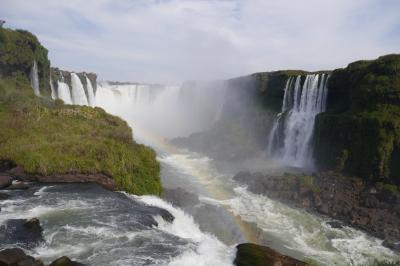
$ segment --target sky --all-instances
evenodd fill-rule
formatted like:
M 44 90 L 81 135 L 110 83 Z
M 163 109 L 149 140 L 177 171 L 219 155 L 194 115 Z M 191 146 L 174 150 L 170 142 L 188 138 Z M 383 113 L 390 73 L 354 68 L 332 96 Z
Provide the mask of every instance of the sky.
M 6 27 L 26 29 L 37 35 L 42 44 L 49 50 L 49 56 L 52 65 L 68 70 L 94 72 L 103 80 L 177 84 L 185 80 L 202 79 L 225 79 L 257 72 L 287 69 L 321 70 L 342 67 L 355 60 L 372 59 L 384 54 L 400 52 L 400 0 L 394 0 L 125 0 L 0 0 L 0 19 L 7 20 Z

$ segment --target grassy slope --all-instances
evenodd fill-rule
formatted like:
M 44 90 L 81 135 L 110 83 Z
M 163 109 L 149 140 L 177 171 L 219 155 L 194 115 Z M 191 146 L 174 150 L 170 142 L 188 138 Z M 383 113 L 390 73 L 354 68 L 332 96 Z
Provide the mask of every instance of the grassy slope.
M 43 66 L 47 73 L 39 71 L 42 95 L 48 95 L 48 67 L 47 50 L 41 46 L 36 37 L 26 31 L 14 31 L 0 28 L 0 161 L 9 160 L 22 167 L 29 174 L 44 175 L 74 173 L 102 173 L 115 179 L 120 188 L 128 192 L 136 194 L 161 194 L 161 185 L 159 175 L 160 168 L 154 151 L 146 146 L 135 143 L 132 136 L 132 131 L 124 121 L 107 113 L 99 108 L 65 105 L 60 101 L 53 101 L 45 97 L 39 98 L 34 95 L 28 79 L 30 68 L 34 59 L 38 61 L 39 69 Z
M 0 134 L 0 160 L 12 160 L 18 165 L 23 167 L 27 173 L 45 175 L 68 173 L 103 173 L 115 179 L 122 189 L 134 194 L 161 193 L 161 187 L 159 177 L 159 165 L 155 158 L 154 151 L 143 145 L 136 144 L 132 139 L 132 131 L 124 121 L 108 114 L 100 108 L 95 108 L 65 105 L 59 102 L 36 98 L 28 84 L 23 85 L 17 90 L 15 80 L 11 78 L 6 79 L 2 78 L 0 82 L 0 123 L 2 127 Z

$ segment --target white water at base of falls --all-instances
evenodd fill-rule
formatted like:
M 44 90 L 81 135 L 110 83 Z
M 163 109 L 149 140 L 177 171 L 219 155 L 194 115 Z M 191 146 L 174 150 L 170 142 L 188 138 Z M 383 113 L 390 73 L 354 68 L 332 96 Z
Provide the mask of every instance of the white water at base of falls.
M 30 79 L 31 85 L 34 91 L 35 95 L 40 96 L 39 80 L 38 73 L 38 68 L 36 60 L 35 60 L 31 69 L 30 75 Z
M 90 106 L 94 106 L 95 104 L 95 99 L 94 90 L 91 82 L 89 78 L 86 75 L 86 84 L 88 85 L 86 85 L 88 96 L 87 101 L 88 99 L 88 103 Z
M 301 76 L 297 76 L 295 82 L 293 82 L 293 77 L 289 78 L 286 84 L 281 113 L 277 115 L 277 117 L 271 131 L 268 143 L 268 153 L 276 157 L 288 165 L 299 167 L 313 167 L 312 144 L 312 139 L 316 115 L 324 111 L 326 107 L 327 93 L 328 92 L 327 83 L 329 76 L 325 74 L 312 74 L 305 77 L 304 83 L 301 87 Z M 282 133 L 283 143 L 279 139 Z M 284 119 L 280 118 L 284 115 Z
M 71 73 L 71 83 L 72 87 L 71 92 L 72 100 L 73 104 L 78 105 L 88 105 L 88 102 L 86 94 L 82 83 L 80 79 L 77 74 L 73 73 Z

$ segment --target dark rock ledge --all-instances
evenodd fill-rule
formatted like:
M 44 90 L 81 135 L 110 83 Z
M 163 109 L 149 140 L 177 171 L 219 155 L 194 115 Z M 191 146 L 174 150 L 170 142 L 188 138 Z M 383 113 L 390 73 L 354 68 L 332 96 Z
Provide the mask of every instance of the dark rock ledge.
M 235 266 L 306 266 L 307 264 L 303 262 L 287 256 L 281 254 L 268 247 L 249 243 L 245 243 L 237 245 L 237 253 L 234 262 Z
M 17 248 L 11 248 L 5 249 L 0 251 L 0 266 L 44 266 L 44 263 L 40 260 L 33 257 L 25 254 L 24 250 Z M 84 264 L 71 260 L 67 257 L 63 256 L 52 262 L 49 266 L 84 266 Z
M 11 189 L 25 189 L 29 188 L 28 182 L 51 183 L 96 183 L 105 188 L 112 191 L 116 191 L 118 187 L 116 183 L 112 178 L 101 173 L 93 174 L 76 173 L 66 174 L 55 174 L 46 176 L 31 174 L 27 174 L 22 168 L 18 166 L 0 173 L 0 189 L 4 188 Z
M 21 247 L 28 249 L 34 248 L 44 242 L 43 231 L 39 221 L 36 217 L 28 220 L 24 219 L 11 219 L 6 221 L 5 224 L 0 225 L 0 243 L 10 245 L 17 243 Z

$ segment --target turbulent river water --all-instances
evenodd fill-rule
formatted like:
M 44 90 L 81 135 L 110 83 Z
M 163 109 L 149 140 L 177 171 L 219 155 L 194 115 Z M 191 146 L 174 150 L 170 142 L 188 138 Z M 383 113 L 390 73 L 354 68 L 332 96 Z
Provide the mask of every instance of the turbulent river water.
M 46 243 L 28 252 L 48 262 L 64 254 L 90 265 L 232 265 L 236 243 L 250 241 L 266 244 L 280 251 L 304 260 L 312 260 L 324 265 L 364 265 L 375 258 L 379 259 L 398 258 L 396 254 L 380 245 L 382 241 L 351 228 L 333 229 L 327 223 L 329 219 L 309 214 L 303 211 L 291 208 L 265 197 L 253 194 L 231 180 L 231 174 L 223 174 L 219 166 L 209 159 L 187 151 L 177 150 L 165 144 L 156 146 L 162 167 L 162 181 L 166 188 L 181 187 L 199 196 L 200 201 L 189 214 L 159 198 L 152 196 L 135 196 L 107 191 L 95 185 L 54 185 L 34 188 L 27 191 L 18 192 L 14 191 L 11 199 L 0 202 L 1 211 L 0 222 L 15 218 L 39 218 L 43 226 Z M 168 210 L 175 218 L 171 224 L 163 220 L 157 210 L 148 206 L 154 206 Z M 158 226 L 153 223 L 151 217 L 157 222 Z

